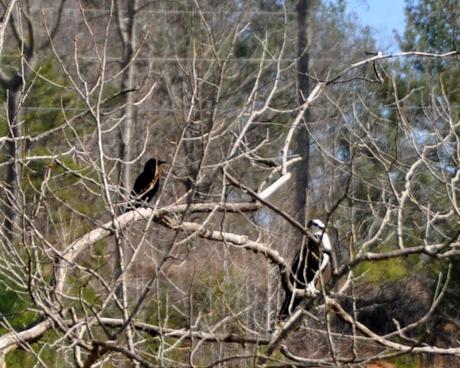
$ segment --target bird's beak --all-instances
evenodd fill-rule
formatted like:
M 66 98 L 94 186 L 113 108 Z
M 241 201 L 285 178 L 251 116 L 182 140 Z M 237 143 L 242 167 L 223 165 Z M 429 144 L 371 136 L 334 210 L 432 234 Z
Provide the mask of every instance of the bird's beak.
M 163 169 L 165 164 L 167 163 L 166 161 L 158 160 L 157 159 L 157 163 L 156 167 L 158 171 L 162 171 L 165 169 Z

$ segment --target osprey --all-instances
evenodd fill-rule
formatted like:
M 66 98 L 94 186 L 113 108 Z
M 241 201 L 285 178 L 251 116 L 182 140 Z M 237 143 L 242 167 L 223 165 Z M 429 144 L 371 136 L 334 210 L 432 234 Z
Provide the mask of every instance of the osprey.
M 296 255 L 292 263 L 289 279 L 294 288 L 305 290 L 311 294 L 316 294 L 318 291 L 317 286 L 319 286 L 321 276 L 326 284 L 330 275 L 330 254 L 332 250 L 330 239 L 326 232 L 324 223 L 318 219 L 313 219 L 308 222 L 308 229 L 314 239 L 308 238 Z M 285 298 L 280 313 L 280 320 L 284 319 L 289 316 L 294 309 L 299 305 L 303 298 L 293 294 L 287 285 L 283 285 L 285 292 Z

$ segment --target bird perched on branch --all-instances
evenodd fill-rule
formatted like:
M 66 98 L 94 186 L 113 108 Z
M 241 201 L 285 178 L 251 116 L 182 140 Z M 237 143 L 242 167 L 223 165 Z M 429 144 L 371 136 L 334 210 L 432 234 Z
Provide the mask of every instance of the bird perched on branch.
M 314 238 L 307 238 L 292 262 L 290 275 L 289 278 L 290 282 L 294 288 L 305 290 L 311 294 L 316 294 L 320 285 L 320 277 L 326 284 L 330 275 L 330 268 L 331 258 L 330 254 L 332 250 L 331 243 L 328 235 L 325 231 L 325 226 L 323 222 L 318 219 L 313 219 L 308 222 L 308 230 Z M 302 301 L 303 297 L 296 296 L 289 288 L 288 285 L 283 285 L 285 292 L 285 298 L 279 316 L 280 321 L 286 319 Z
M 126 210 L 128 211 L 141 206 L 145 205 L 150 202 L 158 190 L 160 181 L 161 171 L 161 166 L 167 162 L 157 159 L 153 158 L 147 161 L 144 167 L 143 172 L 139 174 L 135 181 L 131 194 L 132 201 Z

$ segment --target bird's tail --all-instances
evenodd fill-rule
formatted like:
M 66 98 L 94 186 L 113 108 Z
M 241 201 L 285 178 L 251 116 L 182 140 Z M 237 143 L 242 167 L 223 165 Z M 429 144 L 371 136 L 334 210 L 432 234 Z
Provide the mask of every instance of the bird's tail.
M 289 299 L 286 297 L 281 308 L 278 316 L 278 320 L 282 321 L 286 319 L 289 315 Z
M 288 318 L 300 303 L 302 299 L 297 297 L 295 297 L 292 301 L 293 296 L 291 292 L 286 292 L 285 298 L 282 306 L 279 313 L 278 318 L 278 319 L 282 321 Z

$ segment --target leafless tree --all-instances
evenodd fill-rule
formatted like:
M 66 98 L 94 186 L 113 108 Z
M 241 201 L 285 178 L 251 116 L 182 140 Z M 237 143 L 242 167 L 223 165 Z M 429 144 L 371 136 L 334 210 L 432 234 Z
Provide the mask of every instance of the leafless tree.
M 11 115 L 10 99 L 5 100 L 2 174 L 3 222 L 7 224 L 0 239 L 0 294 L 13 303 L 1 313 L 0 363 L 29 365 L 95 367 L 110 364 L 124 366 L 360 366 L 405 355 L 445 356 L 457 363 L 460 348 L 453 338 L 443 346 L 432 329 L 450 288 L 454 261 L 459 251 L 457 188 L 460 153 L 457 124 L 444 91 L 433 87 L 431 103 L 415 113 L 410 104 L 418 90 L 409 88 L 402 95 L 390 61 L 456 57 L 456 52 L 437 54 L 419 52 L 367 55 L 360 53 L 331 59 L 329 68 L 314 60 L 315 44 L 298 53 L 306 44 L 295 37 L 301 10 L 275 1 L 268 10 L 249 4 L 208 1 L 185 1 L 174 4 L 133 1 L 125 8 L 123 1 L 82 1 L 56 6 L 56 22 L 50 25 L 49 13 L 20 0 L 6 4 L 0 36 L 4 40 L 9 23 L 20 44 L 17 96 L 25 112 L 45 85 L 58 96 L 59 113 L 50 127 L 42 117 Z M 315 240 L 296 210 L 306 206 L 306 214 L 321 218 L 334 241 L 336 255 L 331 280 L 321 279 L 317 292 L 294 288 L 290 280 L 290 259 L 303 239 Z M 132 178 L 152 155 L 169 161 L 159 191 L 152 202 L 128 211 Z M 306 156 L 297 154 L 301 130 L 309 153 L 308 193 L 299 205 L 293 168 Z M 46 74 L 28 52 L 35 33 L 43 36 L 52 56 L 52 73 Z M 281 284 L 305 299 L 286 321 L 277 321 L 279 302 L 284 292 Z M 26 42 L 17 19 L 22 19 L 30 29 Z M 383 83 L 388 87 L 386 104 L 377 95 Z M 23 166 L 13 191 L 11 172 Z M 457 320 L 441 322 L 455 335 Z M 309 37 L 323 37 L 316 23 Z M 298 75 L 309 78 L 306 86 L 296 82 Z M 309 69 L 303 62 L 308 50 Z M 33 122 L 39 125 L 38 131 L 29 128 Z M 411 270 L 428 271 L 416 276 Z

